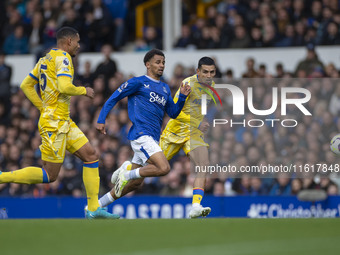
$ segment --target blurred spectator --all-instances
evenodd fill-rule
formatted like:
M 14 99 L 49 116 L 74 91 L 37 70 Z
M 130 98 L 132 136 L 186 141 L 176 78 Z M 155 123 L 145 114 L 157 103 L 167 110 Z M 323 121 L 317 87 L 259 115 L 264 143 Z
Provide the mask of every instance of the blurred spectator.
M 224 184 L 220 181 L 218 181 L 214 183 L 214 187 L 213 194 L 215 196 L 224 196 L 225 194 L 225 189 Z
M 337 84 L 334 95 L 332 94 L 329 105 L 329 111 L 335 116 L 340 116 L 340 84 Z
M 137 40 L 136 38 L 134 50 L 137 52 L 142 51 L 149 51 L 151 49 L 147 44 L 145 40 L 141 38 L 138 38 Z
M 111 45 L 107 44 L 106 44 L 102 46 L 101 51 L 102 54 L 104 58 L 104 61 L 99 64 L 96 69 L 94 74 L 96 77 L 100 75 L 102 75 L 104 76 L 106 85 L 108 84 L 108 80 L 116 74 L 117 70 L 117 65 L 115 61 L 111 58 L 112 53 L 112 49 Z
M 32 17 L 32 23 L 30 28 L 29 47 L 30 53 L 34 54 L 35 55 L 40 55 L 40 54 L 43 50 L 43 34 L 44 30 L 43 17 L 41 13 L 42 12 L 35 11 Z
M 43 46 L 46 51 L 51 48 L 56 46 L 56 39 L 57 24 L 56 20 L 52 19 L 51 19 L 47 21 L 46 26 L 43 33 Z
M 162 49 L 162 39 L 159 33 L 156 29 L 157 28 L 153 27 L 150 26 L 146 28 L 144 34 L 144 39 L 149 47 L 152 48 Z
M 190 27 L 187 25 L 183 25 L 182 28 L 182 32 L 181 36 L 177 41 L 174 46 L 176 48 L 185 48 L 193 44 L 192 40 L 191 35 Z
M 112 25 L 112 18 L 109 10 L 106 5 L 103 4 L 101 0 L 91 0 L 88 9 L 86 13 L 86 25 L 84 29 L 86 31 L 87 35 L 89 41 L 87 41 L 90 45 L 90 51 L 99 51 L 103 44 L 112 44 L 112 35 L 111 31 Z M 92 39 L 95 42 L 91 42 Z
M 231 41 L 230 46 L 230 48 L 247 48 L 250 44 L 250 39 L 248 35 L 244 26 L 236 26 L 235 29 L 235 38 Z
M 64 4 L 70 3 L 71 6 L 65 8 L 64 11 L 64 19 L 62 23 L 59 27 L 67 26 L 72 27 L 78 31 L 81 31 L 82 29 L 82 21 L 75 10 L 73 9 L 72 2 L 68 1 L 65 1 Z
M 330 195 L 339 195 L 339 189 L 337 185 L 336 184 L 332 184 L 328 186 L 327 190 L 327 194 Z
M 291 194 L 293 195 L 297 195 L 302 189 L 302 181 L 299 179 L 293 179 L 291 182 Z
M 25 35 L 24 32 L 24 28 L 21 24 L 15 28 L 14 33 L 10 34 L 5 40 L 3 49 L 6 54 L 25 54 L 29 53 L 28 46 L 28 39 Z
M 261 28 L 257 26 L 255 26 L 251 28 L 251 41 L 249 46 L 253 48 L 256 48 L 263 47 L 262 35 Z
M 252 177 L 250 181 L 250 195 L 254 196 L 258 196 L 267 194 L 266 190 L 265 189 L 262 184 L 262 179 L 257 177 Z
M 285 73 L 284 68 L 282 63 L 278 63 L 277 65 L 276 63 L 276 74 L 275 78 L 283 78 L 283 77 Z
M 91 62 L 89 61 L 85 61 L 84 66 L 84 72 L 83 74 L 78 76 L 77 78 L 77 82 L 78 80 L 80 84 L 78 85 L 85 86 L 93 87 L 93 82 L 95 78 L 95 74 L 91 72 Z
M 2 52 L 0 52 L 0 100 L 4 107 L 5 107 L 4 111 L 5 111 L 4 115 L 9 111 L 10 107 L 11 86 L 12 67 L 6 64 L 5 61 L 6 55 Z M 4 118 L 6 117 L 4 116 L 0 116 Z
M 286 47 L 293 46 L 295 42 L 294 41 L 294 27 L 292 25 L 288 25 L 284 27 L 286 28 L 285 29 L 283 38 L 275 43 L 275 46 L 278 47 Z
M 291 191 L 290 179 L 288 175 L 283 173 L 279 173 L 279 175 L 269 193 L 271 195 L 290 195 Z
M 247 70 L 246 72 L 242 74 L 242 77 L 245 78 L 254 78 L 258 77 L 258 73 L 255 70 L 255 60 L 252 58 L 248 58 L 246 62 Z
M 115 50 L 119 50 L 122 45 L 123 45 L 125 38 L 125 20 L 128 10 L 128 1 L 126 0 L 103 0 L 104 3 L 108 8 L 110 12 L 113 19 L 113 27 L 114 31 L 113 36 L 113 42 L 112 42 L 115 49 Z
M 307 45 L 307 57 L 303 60 L 299 62 L 297 66 L 295 72 L 295 76 L 296 74 L 299 78 L 299 72 L 300 74 L 302 70 L 305 73 L 306 77 L 310 75 L 315 69 L 316 68 L 320 68 L 323 70 L 324 68 L 323 63 L 319 60 L 316 52 L 315 51 L 315 45 L 310 43 L 310 44 Z M 304 77 L 300 77 L 302 78 L 304 78 Z
M 324 45 L 338 45 L 340 44 L 340 40 L 339 27 L 335 22 L 330 22 L 327 27 L 327 32 L 324 37 L 322 43 Z

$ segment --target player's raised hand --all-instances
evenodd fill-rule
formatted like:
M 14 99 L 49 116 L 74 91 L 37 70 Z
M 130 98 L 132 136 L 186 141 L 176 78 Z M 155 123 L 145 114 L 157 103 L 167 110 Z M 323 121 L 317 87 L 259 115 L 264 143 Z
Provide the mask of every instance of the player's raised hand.
M 186 95 L 186 96 L 190 94 L 191 90 L 191 88 L 189 84 L 188 83 L 187 81 L 184 85 L 182 82 L 180 89 L 180 93 Z
M 97 131 L 98 131 L 103 134 L 106 134 L 105 125 L 106 124 L 97 123 L 96 126 Z
M 206 133 L 208 130 L 210 126 L 210 124 L 208 122 L 204 121 L 200 124 L 199 129 L 200 130 L 204 133 Z
M 86 87 L 86 96 L 91 98 L 92 100 L 94 98 L 95 94 L 93 89 L 89 87 Z

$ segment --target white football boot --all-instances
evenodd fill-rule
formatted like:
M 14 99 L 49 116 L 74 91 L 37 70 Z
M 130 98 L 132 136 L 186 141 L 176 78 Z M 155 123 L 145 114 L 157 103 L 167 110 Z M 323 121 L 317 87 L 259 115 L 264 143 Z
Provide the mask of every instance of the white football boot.
M 120 197 L 124 188 L 128 182 L 128 181 L 125 176 L 125 172 L 126 173 L 128 172 L 127 168 L 128 164 L 124 165 L 123 163 L 122 168 L 119 172 L 118 177 L 115 183 L 115 193 L 116 197 Z
M 192 207 L 189 213 L 189 217 L 192 218 L 205 217 L 211 212 L 211 208 L 209 207 L 202 207 L 202 205 L 198 205 L 200 206 L 192 206 Z
M 126 161 L 112 174 L 111 179 L 111 183 L 114 184 L 116 183 L 114 182 L 116 182 L 120 172 L 123 168 L 127 168 L 128 165 L 132 163 L 130 161 Z

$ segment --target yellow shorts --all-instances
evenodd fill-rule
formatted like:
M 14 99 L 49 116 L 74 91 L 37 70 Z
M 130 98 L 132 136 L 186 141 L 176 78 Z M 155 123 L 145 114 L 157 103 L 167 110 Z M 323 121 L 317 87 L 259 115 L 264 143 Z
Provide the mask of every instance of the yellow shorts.
M 160 146 L 164 153 L 167 159 L 168 160 L 169 160 L 182 149 L 187 154 L 191 151 L 198 147 L 203 146 L 209 147 L 209 145 L 208 144 L 204 142 L 203 136 L 197 134 L 185 136 L 180 136 L 173 133 L 167 130 L 164 130 L 161 136 L 160 142 Z
M 68 121 L 56 121 L 57 128 L 53 128 L 49 127 L 44 129 L 43 121 L 39 121 L 39 128 L 40 134 L 42 138 L 42 145 L 41 143 L 40 148 L 42 155 L 42 160 L 50 162 L 59 163 L 63 163 L 66 151 L 67 149 L 70 153 L 74 153 L 78 150 L 88 142 L 88 140 L 84 134 L 72 120 Z

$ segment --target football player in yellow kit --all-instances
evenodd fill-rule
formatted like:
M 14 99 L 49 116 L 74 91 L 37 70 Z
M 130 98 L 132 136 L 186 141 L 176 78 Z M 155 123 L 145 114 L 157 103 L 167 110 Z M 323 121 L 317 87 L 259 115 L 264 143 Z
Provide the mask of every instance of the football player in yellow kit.
M 64 159 L 66 150 L 72 153 L 78 157 L 84 162 L 83 169 L 83 179 L 87 195 L 88 209 L 85 216 L 90 219 L 95 218 L 119 218 L 119 216 L 108 213 L 98 205 L 99 181 L 98 156 L 86 137 L 73 121 L 70 117 L 70 102 L 71 96 L 82 95 L 93 98 L 94 94 L 93 88 L 77 87 L 72 84 L 74 74 L 74 70 L 71 57 L 75 56 L 80 47 L 79 43 L 80 39 L 78 32 L 74 29 L 69 27 L 63 27 L 56 33 L 57 41 L 57 48 L 54 48 L 38 61 L 31 73 L 25 78 L 21 85 L 21 88 L 27 97 L 40 111 L 40 117 L 38 125 L 39 131 L 42 138 L 42 144 L 40 147 L 43 164 L 42 168 L 32 166 L 10 172 L 0 172 L 0 183 L 19 183 L 26 184 L 47 183 L 55 181 L 57 178 Z M 41 99 L 38 95 L 34 87 L 38 83 L 40 91 Z
M 207 90 L 206 85 L 213 87 L 214 85 L 213 79 L 216 73 L 216 68 L 214 60 L 208 57 L 202 57 L 198 63 L 197 74 L 187 78 L 183 82 L 183 84 L 189 84 L 192 91 L 187 98 L 182 110 L 176 119 L 170 119 L 161 136 L 160 145 L 168 161 L 182 149 L 190 158 L 196 166 L 202 167 L 209 164 L 208 149 L 208 145 L 203 138 L 209 127 L 209 123 L 205 121 L 201 112 L 201 96 Z M 202 172 L 198 172 L 194 181 L 192 207 L 189 213 L 189 218 L 196 218 L 202 216 L 206 216 L 211 212 L 211 208 L 207 207 L 202 207 L 200 203 L 203 197 L 205 184 L 206 173 Z M 99 203 L 103 208 L 119 198 L 115 194 L 114 188 L 100 199 Z M 144 179 L 136 179 L 127 184 L 122 193 L 122 196 L 138 188 Z M 120 168 L 115 171 L 111 179 L 111 183 L 115 183 L 120 171 L 125 168 L 130 169 L 134 168 L 130 161 L 126 161 Z M 180 90 L 178 90 L 173 101 L 177 102 Z
M 160 141 L 160 146 L 168 160 L 169 160 L 182 149 L 188 155 L 195 166 L 203 167 L 209 164 L 208 148 L 209 146 L 204 140 L 204 133 L 209 129 L 209 123 L 204 121 L 204 117 L 201 112 L 201 102 L 202 94 L 205 94 L 207 85 L 214 87 L 213 79 L 216 73 L 215 61 L 209 57 L 202 57 L 198 63 L 197 74 L 187 78 L 182 82 L 190 85 L 192 92 L 188 97 L 182 111 L 176 119 L 170 119 L 163 132 Z M 206 173 L 199 171 L 196 175 L 193 190 L 192 208 L 189 214 L 189 218 L 196 218 L 201 216 L 205 217 L 211 212 L 211 208 L 207 207 L 202 207 L 200 203 L 203 197 L 205 184 Z M 175 103 L 178 96 L 178 90 L 174 100 Z

